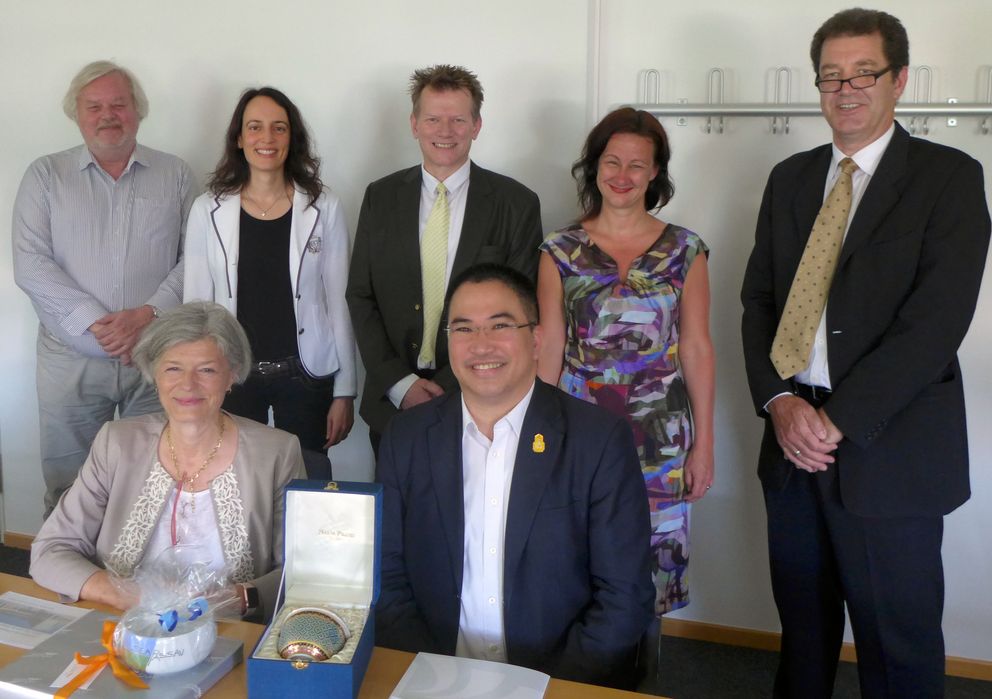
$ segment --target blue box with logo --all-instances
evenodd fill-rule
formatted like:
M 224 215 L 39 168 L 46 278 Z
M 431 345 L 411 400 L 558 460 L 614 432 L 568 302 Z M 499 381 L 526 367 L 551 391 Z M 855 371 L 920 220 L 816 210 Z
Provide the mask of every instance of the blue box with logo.
M 247 661 L 248 697 L 271 697 L 297 694 L 313 698 L 350 699 L 357 697 L 374 647 L 375 606 L 380 592 L 382 485 L 373 483 L 295 480 L 286 487 L 284 565 L 275 615 Z

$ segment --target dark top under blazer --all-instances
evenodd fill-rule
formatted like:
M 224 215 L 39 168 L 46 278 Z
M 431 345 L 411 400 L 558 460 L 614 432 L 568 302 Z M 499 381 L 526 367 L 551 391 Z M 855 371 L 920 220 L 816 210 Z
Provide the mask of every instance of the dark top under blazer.
M 981 164 L 961 151 L 911 137 L 898 125 L 851 221 L 828 297 L 826 312 L 828 357 L 833 392 L 823 409 L 845 436 L 836 452 L 842 499 L 846 509 L 863 516 L 941 516 L 963 503 L 970 496 L 963 384 L 956 353 L 973 317 L 989 243 L 990 225 Z M 767 183 L 742 290 L 744 355 L 753 402 L 760 416 L 767 417 L 762 408 L 774 395 L 792 389 L 776 372 L 768 355 L 792 281 L 822 200 L 832 152 L 829 144 L 791 157 L 774 168 Z M 780 488 L 794 468 L 783 456 L 768 419 L 759 461 L 759 474 L 766 487 Z
M 385 393 L 402 378 L 416 371 L 423 331 L 423 298 L 420 260 L 419 227 L 422 173 L 420 165 L 392 174 L 368 185 L 360 212 L 346 295 L 361 356 L 367 373 L 359 413 L 374 432 L 382 433 L 389 418 L 397 411 Z M 452 279 L 474 263 L 491 262 L 506 264 L 535 279 L 539 257 L 538 247 L 542 239 L 539 199 L 534 193 L 514 180 L 471 164 L 464 219 L 451 275 Z M 447 391 L 457 388 L 448 364 L 447 345 L 442 322 L 438 331 L 436 360 L 437 372 L 433 379 Z
M 622 419 L 538 381 L 523 423 L 512 480 L 505 533 L 504 562 L 504 622 L 508 661 L 566 679 L 623 686 L 634 680 L 632 653 L 653 615 L 654 588 L 650 577 L 649 520 L 645 487 L 629 427 Z M 377 609 L 376 643 L 405 650 L 454 654 L 459 625 L 464 543 L 461 396 L 454 392 L 402 413 L 391 421 L 382 441 L 377 479 L 384 485 L 382 589 Z M 535 433 L 543 435 L 545 450 L 537 454 L 532 447 Z

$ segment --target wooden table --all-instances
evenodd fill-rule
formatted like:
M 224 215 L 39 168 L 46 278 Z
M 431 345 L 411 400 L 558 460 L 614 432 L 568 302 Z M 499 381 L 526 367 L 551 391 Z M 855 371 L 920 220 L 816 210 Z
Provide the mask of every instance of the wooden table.
M 387 699 L 414 658 L 414 654 L 377 647 L 374 651 L 359 695 L 359 699 Z M 647 695 L 560 680 L 552 678 L 546 692 L 545 699 L 630 699 L 651 697 Z M 247 696 L 245 663 L 241 663 L 206 694 L 207 699 L 243 698 Z M 245 657 L 249 656 L 264 629 L 261 625 L 245 622 L 222 623 L 218 625 L 218 634 L 243 641 Z M 58 601 L 56 594 L 39 586 L 29 579 L 0 573 L 0 593 L 11 591 L 51 601 Z M 24 650 L 0 643 L 0 668 L 21 656 Z M 75 605 L 114 613 L 115 610 L 86 602 Z

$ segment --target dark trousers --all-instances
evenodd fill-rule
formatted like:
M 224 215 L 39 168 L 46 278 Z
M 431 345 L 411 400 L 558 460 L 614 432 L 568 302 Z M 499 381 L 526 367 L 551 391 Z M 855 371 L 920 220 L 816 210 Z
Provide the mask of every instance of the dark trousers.
M 765 490 L 772 586 L 783 629 L 781 655 L 774 696 L 807 699 L 830 698 L 845 627 L 844 605 L 850 614 L 858 661 L 861 697 L 942 697 L 944 689 L 944 648 L 941 624 L 944 590 L 941 550 L 943 522 L 941 517 L 863 518 L 846 510 L 841 502 L 836 462 L 827 471 L 815 474 L 794 470 L 782 491 Z
M 369 437 L 371 446 L 373 451 L 374 459 L 377 463 L 379 451 L 379 447 L 381 442 L 382 436 L 380 433 L 375 431 L 370 428 L 369 431 Z
M 224 401 L 223 408 L 234 414 L 267 424 L 269 407 L 272 407 L 274 426 L 297 436 L 304 451 L 317 452 L 326 456 L 327 450 L 323 447 L 326 442 L 327 416 L 333 396 L 333 378 L 317 379 L 306 376 L 265 376 L 252 372 L 244 384 L 235 386 Z M 330 478 L 329 465 L 327 473 L 311 473 L 311 461 L 307 460 L 308 477 L 319 478 Z

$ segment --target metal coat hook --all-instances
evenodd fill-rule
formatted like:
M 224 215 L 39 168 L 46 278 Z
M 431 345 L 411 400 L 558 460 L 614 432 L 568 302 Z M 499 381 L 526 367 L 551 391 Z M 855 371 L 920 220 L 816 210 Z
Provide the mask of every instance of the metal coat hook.
M 980 128 L 983 135 L 988 135 L 992 130 L 992 118 L 987 116 L 982 120 Z M 988 71 L 987 90 L 986 96 L 988 104 L 992 105 L 992 66 L 990 66 Z
M 932 78 L 932 69 L 926 65 L 920 65 L 916 70 L 914 81 L 914 103 L 931 103 Z M 916 135 L 918 131 L 925 135 L 929 135 L 929 126 L 928 119 L 930 118 L 924 115 L 919 131 L 916 125 L 916 116 L 910 118 L 908 130 L 911 134 Z M 927 77 L 926 82 L 926 91 L 925 100 L 921 100 L 920 88 L 921 76 L 925 73 Z
M 709 104 L 718 104 L 722 105 L 724 102 L 724 92 L 725 74 L 723 69 L 719 68 L 713 68 L 708 72 L 707 81 L 707 99 Z M 724 133 L 724 116 L 718 116 L 716 129 L 719 134 Z M 705 128 L 705 133 L 711 133 L 713 129 L 712 121 L 713 117 L 707 117 Z M 714 88 L 716 87 L 716 99 L 714 99 Z
M 660 101 L 660 93 L 661 79 L 660 72 L 656 69 L 651 68 L 642 70 L 639 75 L 638 86 L 638 92 L 639 102 L 643 104 L 658 104 Z
M 787 67 L 779 67 L 775 72 L 775 80 L 774 101 L 779 104 L 792 102 L 791 94 L 792 71 Z M 771 130 L 773 134 L 779 133 L 779 117 L 774 115 L 771 119 Z M 785 115 L 782 119 L 782 129 L 784 134 L 789 134 L 790 130 L 790 117 Z M 783 101 L 781 94 L 782 83 L 781 76 L 785 74 L 785 98 Z

